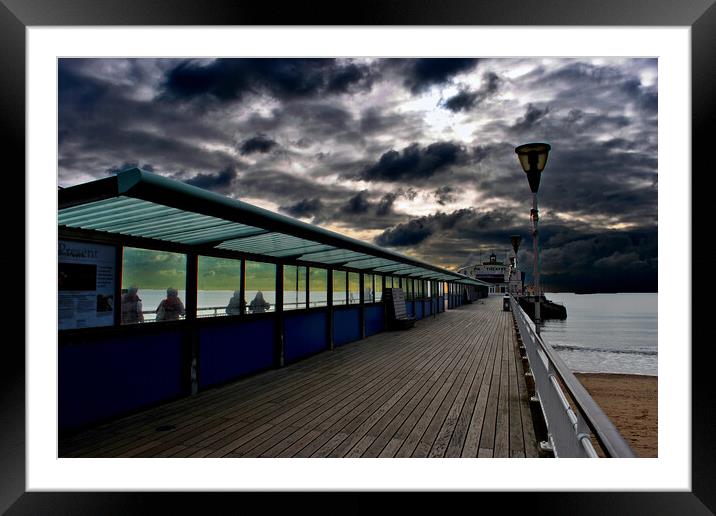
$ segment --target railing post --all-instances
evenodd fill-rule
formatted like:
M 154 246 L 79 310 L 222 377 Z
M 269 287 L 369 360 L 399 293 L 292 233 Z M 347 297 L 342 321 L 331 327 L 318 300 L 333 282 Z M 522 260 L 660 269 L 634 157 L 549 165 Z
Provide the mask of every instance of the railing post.
M 334 310 L 333 305 L 333 269 L 329 268 L 327 270 L 327 332 L 328 350 L 334 350 L 334 332 L 333 323 L 334 319 L 333 314 Z
M 239 288 L 240 292 L 240 308 L 239 313 L 243 316 L 246 312 L 245 286 L 246 282 L 246 262 L 243 258 L 240 261 L 240 284 Z
M 364 339 L 366 335 L 365 322 L 365 298 L 364 294 L 365 282 L 365 276 L 361 271 L 359 274 L 359 308 L 359 319 L 360 331 L 361 339 Z
M 283 275 L 283 264 L 278 264 L 276 264 L 276 270 L 275 313 L 276 320 L 275 323 L 275 352 L 274 354 L 276 367 L 284 367 L 284 323 L 283 300 L 283 292 L 284 288 Z
M 185 311 L 185 319 L 187 323 L 187 338 L 188 342 L 187 347 L 186 369 L 188 376 L 187 382 L 189 392 L 193 395 L 198 392 L 199 378 L 199 342 L 198 331 L 196 326 L 197 314 L 197 293 L 198 257 L 196 253 L 188 253 L 186 264 L 186 288 Z

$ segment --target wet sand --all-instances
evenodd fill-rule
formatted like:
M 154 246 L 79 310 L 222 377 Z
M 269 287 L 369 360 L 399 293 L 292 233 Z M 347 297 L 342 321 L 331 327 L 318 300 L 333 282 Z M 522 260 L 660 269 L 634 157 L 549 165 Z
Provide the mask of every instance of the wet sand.
M 658 457 L 658 451 L 658 376 L 649 376 L 614 374 L 577 373 L 576 375 L 590 394 L 600 406 L 611 420 L 639 457 Z

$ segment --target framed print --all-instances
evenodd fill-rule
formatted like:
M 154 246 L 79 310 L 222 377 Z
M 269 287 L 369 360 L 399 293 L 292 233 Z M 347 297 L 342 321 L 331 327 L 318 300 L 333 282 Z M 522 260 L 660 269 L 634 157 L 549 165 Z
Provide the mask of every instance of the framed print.
M 215 1 L 210 9 L 181 0 L 158 5 L 0 0 L 3 49 L 0 83 L 5 151 L 15 157 L 9 198 L 25 193 L 25 346 L 7 345 L 0 446 L 4 482 L 0 508 L 8 513 L 141 512 L 145 503 L 163 495 L 144 491 L 198 491 L 196 503 L 234 503 L 243 494 L 213 491 L 479 491 L 481 498 L 539 513 L 707 514 L 716 510 L 708 346 L 694 344 L 691 314 L 704 306 L 694 301 L 693 275 L 708 285 L 708 264 L 692 260 L 693 171 L 710 147 L 716 9 L 711 2 L 479 3 L 458 0 L 437 7 L 426 2 L 379 2 L 358 5 L 347 18 L 327 2 L 304 6 Z M 558 304 L 541 300 L 537 220 L 541 225 L 543 259 L 575 268 L 575 255 L 590 243 L 589 257 L 574 278 L 544 271 L 555 289 L 547 292 L 576 292 L 567 298 L 567 313 L 610 276 L 609 292 L 652 292 L 648 301 L 629 299 L 614 309 L 632 311 L 634 303 L 648 303 L 658 325 L 658 351 L 641 339 L 653 329 L 633 330 L 625 352 L 596 346 L 581 355 L 570 340 L 558 341 L 559 357 L 585 360 L 573 369 L 590 373 L 589 364 L 635 356 L 633 369 L 595 370 L 594 373 L 656 375 L 658 361 L 658 438 L 638 458 L 538 460 L 497 431 L 482 448 L 453 442 L 467 419 L 438 401 L 418 405 L 428 415 L 412 419 L 394 400 L 419 391 L 417 381 L 399 384 L 403 369 L 372 375 L 389 403 L 373 416 L 385 429 L 393 428 L 384 415 L 425 427 L 413 442 L 410 430 L 392 443 L 391 435 L 363 433 L 320 441 L 318 429 L 308 426 L 292 434 L 305 406 L 286 400 L 286 425 L 261 424 L 251 410 L 284 410 L 283 399 L 241 413 L 252 432 L 264 434 L 253 455 L 224 437 L 234 430 L 229 420 L 213 440 L 226 445 L 202 448 L 155 434 L 174 431 L 172 415 L 124 433 L 110 421 L 211 391 L 221 409 L 220 389 L 240 377 L 248 393 L 265 381 L 256 373 L 273 368 L 273 374 L 319 352 L 378 334 L 393 319 L 424 319 L 486 298 L 506 312 L 526 313 L 516 326 L 521 341 L 534 333 L 556 339 L 554 326 L 539 323 Z M 491 174 L 490 196 L 468 195 L 475 170 L 502 169 L 494 153 L 507 149 L 515 167 L 521 163 L 533 194 L 531 218 L 536 257 L 527 241 L 471 260 L 443 256 L 440 245 L 460 240 L 456 230 L 483 237 L 491 232 L 481 227 L 520 212 L 511 181 Z M 540 434 L 533 455 L 563 456 L 633 457 L 619 439 L 610 440 L 612 422 L 575 416 L 572 430 L 586 424 L 576 456 L 564 452 L 553 428 Z M 535 358 L 548 362 L 547 374 L 565 366 L 547 350 L 503 363 L 528 369 L 527 382 L 551 382 L 569 392 L 554 402 L 585 407 L 573 374 L 540 379 Z M 512 375 L 485 385 L 525 396 L 523 412 L 496 396 L 480 426 L 525 419 L 536 396 Z M 552 167 L 564 169 L 562 193 L 545 193 L 545 214 L 536 209 L 539 180 L 529 175 Z M 241 356 L 221 342 L 232 324 L 268 345 Z M 557 119 L 563 124 L 552 133 L 586 139 L 583 151 L 525 141 L 550 141 L 536 127 Z M 341 459 L 279 458 L 292 442 L 309 443 L 312 458 L 342 450 Z M 479 389 L 433 390 L 432 395 L 480 404 Z M 109 458 L 100 443 L 110 436 L 137 461 Z M 459 382 L 485 366 L 477 357 L 447 378 Z M 311 166 L 320 171 L 299 195 L 295 178 Z M 493 114 L 475 124 L 452 122 L 478 109 Z M 105 355 L 81 355 L 86 342 L 107 342 Z M 8 245 L 6 266 L 15 280 L 18 252 Z M 128 367 L 139 357 L 152 356 L 148 373 Z M 355 94 L 356 103 L 329 104 L 332 95 Z M 338 394 L 325 393 L 306 404 L 313 410 Z M 18 313 L 18 296 L 7 296 L 6 313 Z M 490 217 L 477 216 L 472 204 L 491 205 Z M 533 286 L 525 288 L 525 276 L 512 281 L 519 262 Z M 566 237 L 560 227 L 583 232 L 583 241 Z M 19 219 L 21 209 L 8 202 L 8 220 Z M 519 294 L 528 305 L 510 305 L 508 294 Z M 559 92 L 540 82 L 543 78 L 565 85 Z M 651 417 L 643 406 L 631 405 L 644 419 Z M 190 503 L 161 500 L 186 511 Z M 52 308 L 43 315 L 43 300 L 52 297 Z M 336 232 L 355 223 L 344 240 Z M 598 115 L 584 107 L 599 101 Z

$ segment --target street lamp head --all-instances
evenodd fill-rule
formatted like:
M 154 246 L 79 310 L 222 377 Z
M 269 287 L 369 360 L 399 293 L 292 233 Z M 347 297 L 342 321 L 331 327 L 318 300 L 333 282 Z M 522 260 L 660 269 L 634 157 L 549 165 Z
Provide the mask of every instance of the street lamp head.
M 532 193 L 537 193 L 539 186 L 541 174 L 546 164 L 549 153 L 551 149 L 550 145 L 546 143 L 529 143 L 515 147 L 515 151 L 518 156 L 521 165 L 524 171 L 527 175 Z

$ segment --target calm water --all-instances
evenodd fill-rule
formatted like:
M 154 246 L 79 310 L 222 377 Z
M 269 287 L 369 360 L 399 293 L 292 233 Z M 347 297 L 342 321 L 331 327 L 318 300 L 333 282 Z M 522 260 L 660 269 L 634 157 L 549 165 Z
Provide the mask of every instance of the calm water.
M 548 293 L 546 298 L 567 305 L 567 320 L 549 320 L 544 323 L 542 334 L 574 371 L 658 375 L 657 303 L 657 294 L 628 293 L 612 294 L 592 294 L 580 295 L 568 293 Z

